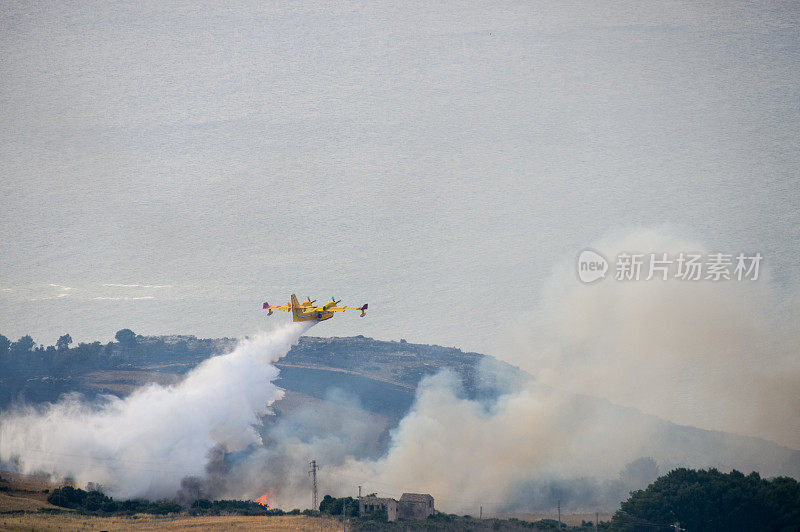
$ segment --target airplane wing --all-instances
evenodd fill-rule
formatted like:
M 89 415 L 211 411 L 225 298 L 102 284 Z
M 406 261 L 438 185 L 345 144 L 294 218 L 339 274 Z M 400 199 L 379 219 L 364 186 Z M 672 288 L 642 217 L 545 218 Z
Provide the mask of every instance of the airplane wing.
M 304 307 L 303 310 L 308 311 L 335 311 L 358 310 L 364 310 L 368 307 L 367 306 L 359 307 L 332 306 L 326 307 L 327 306 Z
M 315 307 L 311 310 L 316 311 L 323 311 L 332 312 L 352 310 L 357 310 L 361 311 L 361 317 L 365 316 L 368 305 L 369 304 L 365 304 L 361 307 L 351 307 L 331 306 Z
M 266 301 L 262 306 L 262 309 L 267 310 L 267 309 L 274 310 L 290 311 L 291 310 L 291 306 L 287 304 L 285 305 L 274 306 L 270 306 Z
M 271 306 L 267 303 L 269 302 L 264 302 L 261 309 L 268 310 L 268 315 L 272 315 L 274 310 L 291 311 L 291 305 Z

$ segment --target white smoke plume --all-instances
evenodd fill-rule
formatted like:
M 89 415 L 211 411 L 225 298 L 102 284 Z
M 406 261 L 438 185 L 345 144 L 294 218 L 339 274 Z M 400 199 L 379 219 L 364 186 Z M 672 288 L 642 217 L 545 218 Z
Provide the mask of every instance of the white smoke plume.
M 524 317 L 526 323 L 514 325 L 514 342 L 499 355 L 535 375 L 539 381 L 565 390 L 597 396 L 682 424 L 764 438 L 800 450 L 800 296 L 795 279 L 779 283 L 770 279 L 770 256 L 766 254 L 758 280 L 700 281 L 661 280 L 619 281 L 609 278 L 588 286 L 577 281 L 573 260 L 556 268 L 535 313 Z M 711 249 L 699 242 L 671 235 L 667 230 L 638 229 L 598 241 L 592 246 L 612 261 L 618 253 L 667 253 L 674 258 L 680 252 L 752 254 L 758 250 Z M 646 277 L 647 261 L 642 268 Z
M 658 475 L 655 461 L 640 460 L 654 452 L 665 465 L 668 444 L 653 441 L 658 428 L 652 420 L 626 416 L 625 412 L 582 398 L 535 385 L 518 387 L 493 399 L 466 399 L 459 375 L 446 371 L 422 380 L 414 406 L 393 431 L 387 452 L 379 456 L 364 443 L 375 441 L 374 427 L 355 406 L 346 410 L 331 405 L 313 415 L 288 415 L 276 423 L 260 446 L 225 471 L 225 488 L 216 496 L 249 497 L 267 486 L 276 505 L 286 508 L 309 506 L 310 486 L 307 470 L 310 457 L 323 466 L 319 474 L 320 494 L 355 495 L 360 484 L 366 493 L 374 492 L 395 497 L 406 491 L 432 493 L 440 510 L 470 514 L 482 506 L 486 512 L 545 510 L 555 506 L 559 498 L 565 508 L 611 509 L 633 489 L 643 488 Z
M 275 419 L 267 419 L 262 429 L 263 445 L 254 446 L 242 457 L 230 457 L 224 472 L 219 477 L 223 482 L 212 482 L 201 486 L 200 493 L 207 497 L 251 499 L 269 489 L 271 504 L 285 509 L 309 507 L 311 502 L 310 480 L 308 474 L 310 460 L 314 459 L 323 466 L 320 475 L 320 497 L 326 493 L 350 494 L 356 484 L 343 482 L 343 478 L 332 474 L 336 465 L 352 459 L 375 460 L 381 455 L 380 439 L 386 424 L 386 420 L 361 408 L 356 399 L 341 390 L 332 390 L 323 401 L 315 401 Z
M 124 399 L 106 395 L 98 402 L 88 403 L 73 395 L 41 408 L 30 407 L 0 417 L 0 461 L 13 462 L 19 471 L 25 473 L 46 472 L 57 478 L 72 477 L 80 487 L 91 481 L 102 485 L 115 497 L 146 496 L 150 498 L 173 497 L 185 476 L 204 476 L 214 448 L 236 453 L 262 441 L 253 426 L 260 423 L 259 416 L 268 412 L 270 405 L 283 396 L 283 391 L 272 383 L 279 371 L 271 363 L 284 356 L 311 325 L 292 323 L 271 333 L 241 341 L 231 353 L 210 358 L 191 371 L 182 382 L 173 386 L 150 385 L 139 389 Z

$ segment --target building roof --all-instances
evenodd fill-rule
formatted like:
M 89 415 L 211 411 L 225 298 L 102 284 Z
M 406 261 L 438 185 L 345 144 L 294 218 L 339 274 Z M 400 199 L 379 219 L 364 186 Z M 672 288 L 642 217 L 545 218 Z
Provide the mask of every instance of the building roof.
M 361 498 L 361 501 L 366 504 L 366 503 L 373 504 L 387 504 L 390 502 L 398 502 L 392 498 L 378 497 L 368 497 L 366 496 Z
M 424 502 L 426 503 L 433 500 L 433 497 L 429 494 L 407 493 L 403 493 L 399 501 L 402 502 Z

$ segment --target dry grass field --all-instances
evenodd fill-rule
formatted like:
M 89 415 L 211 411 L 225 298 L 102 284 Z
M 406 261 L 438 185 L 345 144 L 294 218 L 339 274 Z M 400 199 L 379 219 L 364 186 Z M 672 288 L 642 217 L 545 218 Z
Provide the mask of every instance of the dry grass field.
M 42 492 L 57 487 L 44 477 L 22 475 L 0 470 L 0 531 L 74 531 L 171 530 L 190 530 L 194 531 L 217 530 L 263 530 L 292 532 L 309 531 L 319 531 L 321 523 L 323 532 L 341 530 L 340 521 L 302 516 L 202 516 L 194 517 L 183 515 L 165 517 L 141 514 L 129 517 L 96 517 L 76 514 L 56 507 L 47 503 L 48 493 Z M 39 509 L 53 509 L 59 513 L 40 513 Z
M 47 478 L 21 475 L 0 470 L 0 512 L 19 511 L 36 511 L 42 508 L 57 508 L 47 503 L 47 494 L 42 490 L 50 490 L 57 486 L 52 485 Z
M 166 517 L 159 517 L 147 515 L 138 515 L 130 517 L 90 517 L 72 514 L 60 514 L 56 515 L 25 513 L 26 514 L 0 515 L 0 530 L 19 531 L 110 531 L 138 530 L 155 531 L 190 530 L 194 531 L 239 530 L 265 530 L 283 532 L 319 531 L 322 522 L 322 530 L 331 532 L 341 530 L 341 522 L 329 519 L 321 519 L 304 516 L 281 516 L 259 517 L 235 516 L 212 516 L 192 517 L 188 516 Z

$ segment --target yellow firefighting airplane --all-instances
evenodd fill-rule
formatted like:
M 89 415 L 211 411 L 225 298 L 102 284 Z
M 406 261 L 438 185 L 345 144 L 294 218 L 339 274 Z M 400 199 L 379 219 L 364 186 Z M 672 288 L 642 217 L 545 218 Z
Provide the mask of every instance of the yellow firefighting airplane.
M 307 302 L 299 303 L 295 294 L 291 294 L 291 301 L 284 305 L 278 306 L 270 306 L 267 301 L 263 303 L 262 309 L 269 310 L 268 316 L 273 314 L 273 310 L 289 311 L 293 313 L 293 322 L 310 321 L 322 321 L 332 318 L 335 312 L 350 310 L 361 310 L 361 317 L 365 316 L 368 305 L 365 304 L 361 307 L 342 307 L 338 306 L 339 302 L 332 298 L 332 301 L 320 307 L 314 306 L 314 301 L 308 300 Z

